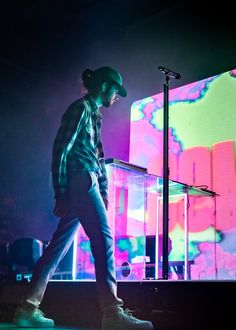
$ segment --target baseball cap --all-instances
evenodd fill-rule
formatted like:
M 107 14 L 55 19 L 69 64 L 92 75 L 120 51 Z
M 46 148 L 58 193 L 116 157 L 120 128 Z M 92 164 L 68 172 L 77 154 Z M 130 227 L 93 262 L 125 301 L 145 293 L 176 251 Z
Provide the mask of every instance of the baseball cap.
M 101 81 L 105 81 L 113 83 L 117 85 L 118 89 L 118 94 L 123 97 L 125 97 L 127 96 L 127 92 L 123 85 L 122 84 L 122 77 L 120 73 L 116 70 L 108 66 L 104 66 L 92 71 L 92 75 L 93 75 L 95 79 L 99 79 Z

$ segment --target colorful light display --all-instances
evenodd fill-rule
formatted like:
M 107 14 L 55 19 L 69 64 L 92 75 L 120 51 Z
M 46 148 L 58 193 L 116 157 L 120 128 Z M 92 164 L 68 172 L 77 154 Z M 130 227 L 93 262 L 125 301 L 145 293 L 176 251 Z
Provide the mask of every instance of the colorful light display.
M 169 157 L 170 179 L 191 185 L 208 189 L 220 195 L 215 198 L 203 197 L 190 197 L 188 210 L 189 220 L 189 257 L 194 263 L 191 267 L 191 279 L 236 279 L 236 244 L 232 243 L 236 241 L 236 174 L 235 170 L 236 110 L 236 69 L 171 90 L 169 94 Z M 130 162 L 147 168 L 149 172 L 162 177 L 163 125 L 163 92 L 135 102 L 132 106 L 131 111 Z M 183 233 L 182 200 L 170 203 L 169 234 L 172 241 L 172 249 L 169 256 L 169 260 L 183 260 L 184 247 Z M 152 211 L 147 220 L 147 235 L 155 235 L 156 227 L 156 199 L 149 201 L 152 205 Z M 161 220 L 159 224 L 161 231 Z

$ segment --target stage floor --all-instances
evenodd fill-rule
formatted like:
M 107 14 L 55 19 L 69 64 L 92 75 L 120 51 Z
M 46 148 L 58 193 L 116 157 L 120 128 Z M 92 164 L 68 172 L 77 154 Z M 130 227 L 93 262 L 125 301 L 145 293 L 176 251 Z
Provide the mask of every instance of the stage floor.
M 21 329 L 15 326 L 11 323 L 0 323 L 0 330 L 10 330 Z M 57 326 L 55 327 L 54 328 L 54 329 L 61 330 L 100 330 L 98 329 L 84 328 L 78 327 L 80 328 L 76 327 L 63 327 Z M 47 330 L 47 328 L 36 328 L 39 330 L 45 330 L 45 329 Z M 35 330 L 35 328 L 27 328 L 27 330 Z
M 227 324 L 235 324 L 235 313 L 232 302 L 236 296 L 236 281 L 179 281 L 150 280 L 141 282 L 129 281 L 118 281 L 118 296 L 124 300 L 124 308 L 129 308 L 134 316 L 143 319 L 149 320 L 153 322 L 155 330 L 185 330 L 225 328 Z M 99 307 L 95 281 L 56 281 L 54 280 L 49 282 L 43 301 L 40 307 L 47 317 L 54 319 L 58 329 L 65 330 L 70 330 L 75 329 L 80 330 L 88 329 L 99 330 L 101 323 L 101 313 Z M 16 329 L 11 324 L 14 311 L 21 298 L 25 293 L 27 289 L 28 283 L 8 283 L 0 287 L 0 320 L 1 324 L 0 329 Z

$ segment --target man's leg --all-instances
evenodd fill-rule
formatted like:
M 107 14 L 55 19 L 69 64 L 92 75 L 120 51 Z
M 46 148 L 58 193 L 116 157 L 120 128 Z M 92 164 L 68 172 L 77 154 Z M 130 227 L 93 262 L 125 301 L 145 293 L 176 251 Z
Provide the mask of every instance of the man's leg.
M 66 219 L 61 219 L 55 232 L 49 244 L 45 250 L 42 256 L 37 263 L 34 268 L 32 279 L 30 283 L 28 293 L 21 305 L 17 309 L 13 321 L 17 326 L 32 327 L 50 327 L 54 326 L 53 320 L 45 318 L 38 308 L 43 298 L 48 282 L 55 271 L 60 261 L 64 256 L 70 247 L 79 224 L 78 219 L 74 218 L 64 218 Z
M 121 299 L 117 298 L 117 285 L 115 275 L 113 245 L 113 240 L 109 224 L 108 225 L 107 214 L 103 200 L 101 197 L 98 186 L 97 179 L 94 173 L 84 172 L 84 182 L 87 176 L 87 187 L 88 187 L 83 196 L 83 204 L 78 209 L 76 213 L 84 230 L 90 241 L 91 248 L 94 259 L 95 265 L 96 281 L 100 306 L 103 312 L 107 309 L 116 308 L 123 303 Z M 73 194 L 73 196 L 78 196 L 78 194 Z
M 137 319 L 122 309 L 123 301 L 117 297 L 117 283 L 115 277 L 114 257 L 113 248 L 113 240 L 109 224 L 108 225 L 107 213 L 96 182 L 93 177 L 93 185 L 86 195 L 83 200 L 83 206 L 78 214 L 81 224 L 90 240 L 91 248 L 95 263 L 96 280 L 99 300 L 101 309 L 103 311 L 102 330 L 124 330 L 141 329 L 150 330 L 154 328 L 151 322 Z

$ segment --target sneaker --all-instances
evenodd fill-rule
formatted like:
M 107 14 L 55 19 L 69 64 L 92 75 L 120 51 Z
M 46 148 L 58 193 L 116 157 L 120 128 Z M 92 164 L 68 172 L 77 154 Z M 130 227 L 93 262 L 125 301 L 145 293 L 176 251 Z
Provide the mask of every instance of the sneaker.
M 50 328 L 54 327 L 54 321 L 45 317 L 43 312 L 37 308 L 31 309 L 32 310 L 25 309 L 22 307 L 18 307 L 16 310 L 13 320 L 13 322 L 16 326 L 20 327 L 31 328 Z
M 123 309 L 119 307 L 118 311 L 114 312 L 106 313 L 104 313 L 102 321 L 102 330 L 135 330 L 139 329 L 146 330 L 150 330 L 154 329 L 153 324 L 149 321 L 144 320 L 140 320 L 132 316 L 132 315 L 128 309 L 124 310 Z

